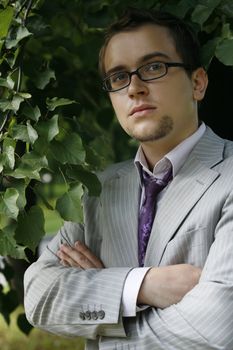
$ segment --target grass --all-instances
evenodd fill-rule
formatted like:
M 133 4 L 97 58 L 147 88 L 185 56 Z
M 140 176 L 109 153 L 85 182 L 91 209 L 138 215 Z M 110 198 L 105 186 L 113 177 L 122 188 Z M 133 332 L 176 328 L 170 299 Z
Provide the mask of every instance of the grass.
M 16 322 L 16 318 L 18 314 L 22 312 L 22 308 L 18 308 L 11 316 L 11 323 L 9 327 L 5 322 L 2 316 L 0 314 L 0 349 L 3 350 L 84 350 L 84 341 L 80 338 L 74 338 L 70 339 L 64 338 L 50 334 L 34 328 L 28 336 L 24 335 L 18 328 Z

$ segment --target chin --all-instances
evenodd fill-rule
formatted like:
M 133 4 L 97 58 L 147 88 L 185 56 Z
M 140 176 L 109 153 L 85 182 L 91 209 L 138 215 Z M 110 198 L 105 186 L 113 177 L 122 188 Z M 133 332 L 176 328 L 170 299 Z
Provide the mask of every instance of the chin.
M 142 125 L 138 125 L 133 129 L 129 130 L 128 134 L 135 139 L 140 142 L 150 142 L 159 140 L 167 136 L 172 132 L 173 128 L 173 119 L 169 116 L 164 115 L 160 120 L 158 120 L 155 124 L 155 121 L 141 124 Z
M 132 137 L 138 141 L 138 142 L 142 143 L 158 141 L 159 140 L 166 137 L 168 135 L 162 134 L 164 135 L 136 135 Z

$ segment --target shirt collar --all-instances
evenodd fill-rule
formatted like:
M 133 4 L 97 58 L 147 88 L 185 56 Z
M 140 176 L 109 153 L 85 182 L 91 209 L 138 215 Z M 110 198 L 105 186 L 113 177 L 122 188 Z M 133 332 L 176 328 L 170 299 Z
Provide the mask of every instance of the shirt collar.
M 144 171 L 148 172 L 151 176 L 152 174 L 158 178 L 162 178 L 165 171 L 172 165 L 172 171 L 173 177 L 176 175 L 188 157 L 188 156 L 194 147 L 203 135 L 206 129 L 206 126 L 204 122 L 202 122 L 199 128 L 194 133 L 179 144 L 173 149 L 169 152 L 160 160 L 156 163 L 153 169 L 153 172 L 150 171 L 143 151 L 141 146 L 139 146 L 138 150 L 135 157 L 134 162 L 139 172 L 141 177 L 141 169 L 146 170 Z

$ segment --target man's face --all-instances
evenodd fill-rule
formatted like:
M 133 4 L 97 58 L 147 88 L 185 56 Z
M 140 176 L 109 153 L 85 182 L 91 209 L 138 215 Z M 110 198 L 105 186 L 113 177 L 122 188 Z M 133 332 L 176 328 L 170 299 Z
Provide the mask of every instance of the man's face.
M 197 101 L 203 98 L 207 83 L 207 79 L 204 71 L 200 69 L 193 73 L 192 78 L 189 77 L 184 69 L 180 67 L 169 67 L 167 75 L 155 80 L 146 82 L 142 81 L 135 75 L 132 76 L 130 85 L 122 90 L 110 93 L 110 98 L 117 117 L 123 129 L 130 135 L 142 143 L 148 143 L 160 140 L 168 146 L 172 148 L 196 130 L 198 125 L 197 108 Z M 145 64 L 157 61 L 170 62 L 182 62 L 175 48 L 174 42 L 166 28 L 160 26 L 148 24 L 134 30 L 117 34 L 113 36 L 107 46 L 104 59 L 105 69 L 107 75 L 121 71 L 126 71 L 130 72 Z

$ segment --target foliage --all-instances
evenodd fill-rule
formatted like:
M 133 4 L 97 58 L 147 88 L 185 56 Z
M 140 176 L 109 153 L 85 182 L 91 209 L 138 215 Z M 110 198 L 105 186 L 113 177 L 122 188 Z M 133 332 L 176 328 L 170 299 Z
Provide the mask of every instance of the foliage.
M 9 328 L 5 323 L 0 314 L 0 349 L 3 350 L 84 350 L 84 342 L 80 338 L 78 342 L 76 338 L 64 338 L 47 333 L 38 329 L 34 329 L 30 334 L 30 337 L 28 337 L 21 332 L 19 330 L 17 326 L 17 320 L 22 312 L 22 307 L 18 307 L 11 315 L 11 322 Z
M 0 0 L 0 183 L 0 254 L 18 259 L 30 259 L 45 232 L 46 219 L 43 210 L 55 211 L 63 220 L 82 221 L 81 199 L 85 187 L 94 197 L 100 193 L 101 186 L 94 172 L 112 161 L 127 158 L 131 153 L 134 146 L 120 130 L 116 122 L 108 100 L 101 90 L 98 72 L 98 53 L 101 43 L 103 30 L 126 6 L 125 1 L 115 0 L 91 0 L 87 1 L 75 0 L 70 1 L 62 0 Z M 193 25 L 201 39 L 203 64 L 207 67 L 215 55 L 225 65 L 233 66 L 233 37 L 232 33 L 233 21 L 233 6 L 231 0 L 185 0 L 149 1 L 138 0 L 126 2 L 130 6 L 162 9 L 181 17 Z M 12 295 L 1 291 L 0 298 L 0 310 L 8 323 L 10 314 L 18 304 L 11 303 Z M 27 333 L 21 316 L 20 327 Z M 1 307 L 3 303 L 10 307 Z M 10 292 L 14 293 L 13 286 Z

